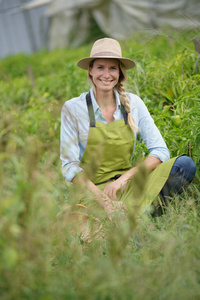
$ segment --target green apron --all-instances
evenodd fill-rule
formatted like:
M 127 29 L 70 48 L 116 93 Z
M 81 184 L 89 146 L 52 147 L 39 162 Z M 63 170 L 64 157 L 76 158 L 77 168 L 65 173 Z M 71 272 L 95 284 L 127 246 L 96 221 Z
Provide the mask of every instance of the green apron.
M 120 174 L 123 174 L 127 171 L 132 168 L 131 163 L 131 158 L 133 150 L 135 138 L 134 132 L 130 128 L 127 121 L 128 116 L 123 106 L 122 107 L 122 111 L 124 119 L 105 124 L 101 122 L 95 121 L 94 113 L 90 95 L 90 93 L 86 94 L 86 99 L 90 120 L 90 125 L 87 144 L 80 165 L 84 170 L 89 179 L 102 190 L 104 189 L 109 180 L 115 180 L 116 176 Z M 176 158 L 173 158 L 161 164 L 147 176 L 143 190 L 139 200 L 140 214 L 144 212 L 158 195 L 167 180 L 172 167 Z M 125 191 L 118 191 L 117 195 L 119 201 L 124 201 L 125 205 L 129 208 L 133 207 L 134 198 L 133 181 L 130 181 Z

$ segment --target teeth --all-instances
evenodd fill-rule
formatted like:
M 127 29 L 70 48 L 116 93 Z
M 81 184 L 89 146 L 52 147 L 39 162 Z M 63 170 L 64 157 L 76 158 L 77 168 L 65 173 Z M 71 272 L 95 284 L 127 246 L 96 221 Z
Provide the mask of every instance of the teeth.
M 110 81 L 103 81 L 103 80 L 101 81 L 105 84 L 108 84 L 112 82 Z

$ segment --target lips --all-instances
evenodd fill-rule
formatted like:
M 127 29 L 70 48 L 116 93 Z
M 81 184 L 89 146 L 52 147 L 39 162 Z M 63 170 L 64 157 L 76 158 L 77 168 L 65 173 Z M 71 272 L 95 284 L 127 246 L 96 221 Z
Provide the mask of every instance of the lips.
M 108 84 L 112 83 L 112 80 L 107 81 L 109 80 L 100 80 L 102 83 L 107 85 Z

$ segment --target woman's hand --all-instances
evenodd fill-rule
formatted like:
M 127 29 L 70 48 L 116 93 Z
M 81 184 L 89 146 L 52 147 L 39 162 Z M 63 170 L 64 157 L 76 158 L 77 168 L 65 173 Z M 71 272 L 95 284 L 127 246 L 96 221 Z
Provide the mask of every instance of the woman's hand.
M 118 178 L 118 179 L 107 184 L 103 192 L 110 198 L 116 200 L 116 194 L 119 189 L 125 189 L 126 187 L 127 182 L 135 175 L 138 170 L 138 167 L 133 167 Z M 161 165 L 161 161 L 159 158 L 152 156 L 150 156 L 146 159 L 140 164 L 147 168 L 147 171 L 150 172 L 156 168 L 160 163 Z
M 108 215 L 111 222 L 112 222 L 112 214 L 116 212 L 119 212 L 123 217 L 124 215 L 124 213 L 127 209 L 123 202 L 121 201 L 114 201 L 103 192 L 95 185 L 89 180 L 85 180 L 84 174 L 79 174 L 81 175 L 77 178 L 74 178 L 73 181 L 74 183 L 82 185 L 82 184 L 86 183 L 88 189 L 95 195 L 95 199 L 100 206 L 105 210 Z
M 107 213 L 109 217 L 109 219 L 112 223 L 113 220 L 112 215 L 115 213 L 120 213 L 121 218 L 122 217 L 125 217 L 125 213 L 127 210 L 127 209 L 124 203 L 121 201 L 106 200 L 103 207 L 104 209 Z
M 119 189 L 121 188 L 122 190 L 125 189 L 127 183 L 127 179 L 124 178 L 123 175 L 122 176 L 117 179 L 118 180 L 112 181 L 113 182 L 107 184 L 106 187 L 105 187 L 103 192 L 110 198 L 114 200 L 118 199 L 117 198 L 116 194 Z

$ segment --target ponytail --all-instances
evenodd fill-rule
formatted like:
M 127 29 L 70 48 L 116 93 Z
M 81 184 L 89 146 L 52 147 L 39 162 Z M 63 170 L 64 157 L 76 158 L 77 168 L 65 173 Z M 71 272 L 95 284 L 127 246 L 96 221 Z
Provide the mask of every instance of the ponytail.
M 138 132 L 139 130 L 138 126 L 135 123 L 135 121 L 131 113 L 130 106 L 130 102 L 126 94 L 125 89 L 122 82 L 126 80 L 127 75 L 125 70 L 121 63 L 120 64 L 120 75 L 118 84 L 116 86 L 116 90 L 117 90 L 119 94 L 119 98 L 121 103 L 124 107 L 126 111 L 128 114 L 128 123 L 131 129 L 134 131 Z

